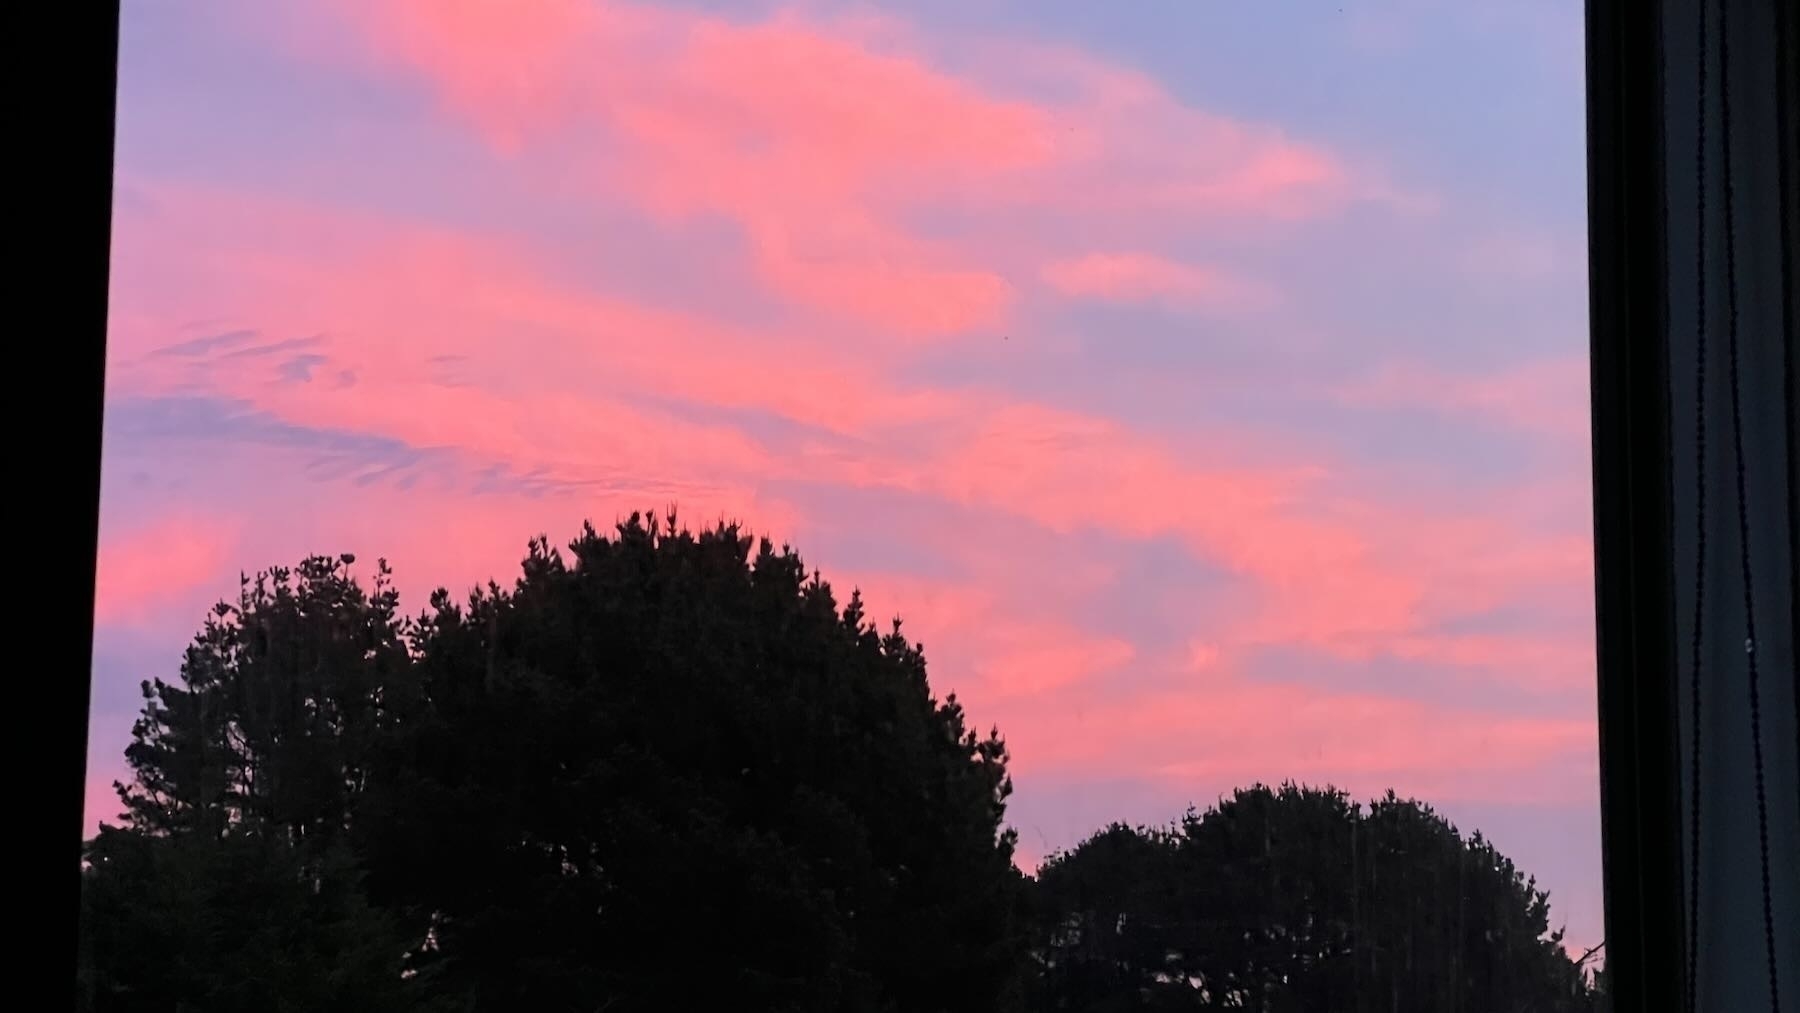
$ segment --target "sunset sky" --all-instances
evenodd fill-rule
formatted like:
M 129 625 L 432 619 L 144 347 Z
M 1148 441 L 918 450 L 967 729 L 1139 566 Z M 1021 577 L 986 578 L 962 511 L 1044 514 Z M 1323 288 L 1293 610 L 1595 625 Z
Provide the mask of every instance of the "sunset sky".
M 1576 945 L 1601 937 L 1588 492 L 1581 11 L 1578 3 L 919 0 L 902 4 L 433 0 L 141 3 L 124 4 L 89 820 L 108 818 L 142 678 L 174 677 L 183 644 L 242 571 L 343 550 L 392 560 L 409 612 L 433 589 L 512 577 L 528 539 L 675 503 L 691 523 L 735 518 L 781 542 L 924 642 L 933 683 L 1008 737 L 1018 789 L 1009 811 L 1026 865 L 1111 820 L 1163 822 L 1240 784 L 1288 778 L 1424 797 L 1537 874 Z

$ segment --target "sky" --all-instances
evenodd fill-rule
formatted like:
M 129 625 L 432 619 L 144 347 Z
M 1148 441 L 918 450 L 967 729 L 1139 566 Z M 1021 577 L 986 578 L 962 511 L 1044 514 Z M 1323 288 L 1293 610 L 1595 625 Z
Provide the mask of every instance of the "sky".
M 1026 867 L 1110 821 L 1163 823 L 1244 783 L 1293 780 L 1422 797 L 1535 873 L 1578 948 L 1601 939 L 1588 455 L 1581 11 L 1578 3 L 923 0 L 903 4 L 428 0 L 137 1 L 124 4 L 88 813 L 108 820 L 142 678 L 174 678 L 183 645 L 242 572 L 339 551 L 392 561 L 406 605 L 516 574 L 527 540 L 674 504 L 692 524 L 735 518 L 802 556 L 925 645 L 932 684 L 1007 737 L 1017 789 L 1008 811 Z

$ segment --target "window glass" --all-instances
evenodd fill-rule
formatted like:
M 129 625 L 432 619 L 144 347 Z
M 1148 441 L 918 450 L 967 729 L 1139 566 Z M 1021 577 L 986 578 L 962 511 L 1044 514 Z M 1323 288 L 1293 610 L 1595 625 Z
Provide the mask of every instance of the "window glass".
M 953 692 L 978 736 L 998 727 L 1012 789 L 997 824 L 1035 906 L 1019 916 L 1021 989 L 1050 989 L 1060 1010 L 1173 987 L 1207 1003 L 1315 1009 L 1341 987 L 1362 1007 L 1477 1010 L 1527 977 L 1569 1003 L 1603 961 L 1588 492 L 1581 9 L 1575 2 L 1273 5 L 1012 0 L 866 3 L 331 2 L 125 5 L 87 832 L 125 824 L 114 782 L 154 796 L 126 755 L 152 679 L 183 686 L 182 655 L 220 598 L 241 605 L 239 575 L 348 553 L 288 579 L 342 608 L 340 580 L 397 592 L 396 627 L 482 586 L 513 587 L 534 535 L 573 567 L 584 520 L 609 544 L 647 532 L 731 522 L 799 558 L 883 635 L 900 615 L 939 702 Z M 715 701 L 653 698 L 683 751 L 741 750 L 746 784 L 778 762 Z M 286 675 L 414 664 L 418 646 L 365 633 L 380 597 L 320 642 Z M 613 615 L 617 665 L 653 648 L 762 702 L 747 654 L 690 652 Z M 490 678 L 600 648 L 515 613 L 518 634 L 492 634 Z M 793 888 L 753 934 L 811 949 L 822 923 L 855 955 L 871 944 L 848 913 L 818 923 Z M 769 773 L 800 815 L 764 836 L 804 852 L 865 803 L 814 799 Z M 522 794 L 522 831 L 492 854 L 544 848 L 572 880 L 635 865 L 572 854 Z M 415 898 L 398 920 L 410 954 L 435 948 L 445 910 Z M 306 753 L 352 797 L 381 764 Z M 201 673 L 275 648 L 233 641 L 188 666 Z M 950 960 L 921 942 L 895 921 L 893 962 Z M 902 995 L 864 956 L 844 956 L 875 994 Z M 143 926 L 120 914 L 96 945 L 113 954 Z M 295 690 L 338 737 L 361 724 Z M 256 795 L 278 773 L 205 787 Z M 528 959 L 578 960 L 540 939 Z M 221 717 L 219 749 L 251 733 Z M 369 864 L 360 828 L 342 861 Z M 441 686 L 463 668 L 425 660 Z M 385 912 L 375 887 L 352 915 Z M 528 755 L 497 737 L 487 758 Z M 134 964 L 104 982 L 162 974 Z

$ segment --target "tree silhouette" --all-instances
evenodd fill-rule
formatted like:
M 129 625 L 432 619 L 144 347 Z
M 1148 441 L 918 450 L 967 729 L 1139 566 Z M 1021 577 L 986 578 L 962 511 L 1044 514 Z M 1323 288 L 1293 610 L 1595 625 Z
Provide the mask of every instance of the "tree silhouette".
M 439 592 L 419 629 L 418 663 L 428 707 L 401 747 L 407 762 L 387 785 L 371 864 L 374 895 L 430 919 L 433 945 L 419 959 L 488 1008 L 662 1010 L 727 999 L 733 1009 L 992 1011 L 1010 1001 L 1021 967 L 1012 835 L 1001 824 L 1010 784 L 1002 740 L 970 731 L 958 701 L 931 697 L 922 652 L 894 627 L 879 635 L 855 594 L 840 610 L 830 588 L 795 555 L 723 526 L 697 534 L 635 515 L 608 538 L 587 527 L 565 555 L 535 540 L 513 588 L 491 584 L 459 606 Z
M 1033 905 L 1039 928 L 1033 955 L 1039 967 L 1032 1005 L 1040 1010 L 1118 1011 L 1192 1008 L 1195 999 L 1181 968 L 1182 928 L 1174 920 L 1181 905 L 1182 882 L 1176 860 L 1176 838 L 1171 831 L 1114 824 L 1095 834 L 1071 852 L 1052 856 L 1039 872 Z
M 218 837 L 227 831 L 277 836 L 296 844 L 324 847 L 346 833 L 384 728 L 394 725 L 398 711 L 416 698 L 416 683 L 388 567 L 379 563 L 370 594 L 350 574 L 353 556 L 308 558 L 295 569 L 277 568 L 242 581 L 238 603 L 219 603 L 185 653 L 178 685 L 152 679 L 141 686 L 146 702 L 125 755 L 135 779 L 118 787 L 128 825 L 146 833 L 166 835 L 183 831 Z
M 870 624 L 858 594 L 844 602 L 794 554 L 724 525 L 696 533 L 636 514 L 606 537 L 587 526 L 564 554 L 535 539 L 510 587 L 491 582 L 459 603 L 440 590 L 420 618 L 403 619 L 385 562 L 365 590 L 347 557 L 318 557 L 243 580 L 237 602 L 217 605 L 186 652 L 176 683 L 151 680 L 126 755 L 133 777 L 118 787 L 124 825 L 105 827 L 84 851 L 82 1010 L 147 1010 L 771 1010 L 846 1013 L 1181 1010 L 1562 1012 L 1603 1007 L 1549 925 L 1548 896 L 1478 833 L 1466 840 L 1427 805 L 1388 794 L 1365 808 L 1334 789 L 1252 786 L 1163 828 L 1107 827 L 1027 880 L 1012 864 L 1007 750 L 996 729 L 977 734 L 954 697 L 933 697 L 921 645 Z
M 1045 1008 L 1072 1010 L 1242 1008 L 1257 1010 L 1506 1011 L 1588 1009 L 1592 1000 L 1581 970 L 1561 947 L 1561 931 L 1549 931 L 1548 896 L 1478 833 L 1466 841 L 1427 805 L 1388 794 L 1365 810 L 1339 791 L 1289 785 L 1240 789 L 1204 813 L 1190 812 L 1168 830 L 1114 826 L 1048 862 L 1039 875 L 1040 964 L 1052 998 Z
M 423 1010 L 415 983 L 402 977 L 406 937 L 392 919 L 369 906 L 360 891 L 351 855 L 335 846 L 308 860 L 291 844 L 259 835 L 228 833 L 217 837 L 188 832 L 166 837 L 108 827 L 89 845 L 82 894 L 83 951 L 78 978 L 79 1008 L 99 1013 L 150 1011 L 267 1011 L 291 1013 Z
M 243 580 L 237 603 L 219 603 L 185 654 L 178 683 L 144 682 L 145 705 L 125 754 L 134 779 L 118 786 L 125 827 L 104 827 L 84 852 L 81 983 L 83 1008 L 94 1010 L 395 1010 L 413 1008 L 418 986 L 401 976 L 408 933 L 391 918 L 366 904 L 349 834 L 380 738 L 394 722 L 394 704 L 411 699 L 414 677 L 385 564 L 378 567 L 371 595 L 350 576 L 350 557 L 318 558 Z

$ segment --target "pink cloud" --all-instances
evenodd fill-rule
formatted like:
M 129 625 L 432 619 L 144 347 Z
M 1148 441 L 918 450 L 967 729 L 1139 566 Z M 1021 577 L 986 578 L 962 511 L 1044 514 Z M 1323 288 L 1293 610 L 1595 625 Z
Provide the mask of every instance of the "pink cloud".
M 852 588 L 862 594 L 871 621 L 883 627 L 894 617 L 901 617 L 910 635 L 928 635 L 933 638 L 978 630 L 993 617 L 1000 607 L 997 588 L 886 571 L 837 568 L 831 577 L 833 585 L 843 599 Z
M 1537 756 L 1579 755 L 1579 730 L 1364 696 L 1252 685 L 1233 676 L 1239 651 L 1269 642 L 1308 645 L 1349 659 L 1381 655 L 1558 687 L 1577 677 L 1583 644 L 1441 635 L 1441 623 L 1588 577 L 1580 538 L 1547 537 L 1506 501 L 1449 509 L 1383 493 L 1363 462 L 1299 444 L 1272 447 L 1220 426 L 1178 440 L 972 382 L 951 388 L 908 377 L 922 342 L 1009 323 L 1040 280 L 1069 297 L 1256 307 L 1254 282 L 1148 253 L 1170 232 L 1212 218 L 1276 230 L 1375 193 L 1337 154 L 1184 104 L 1147 77 L 1086 56 L 1024 45 L 1019 62 L 966 61 L 888 21 L 777 17 L 757 24 L 625 5 L 451 1 L 345 6 L 345 52 L 304 45 L 315 59 L 346 59 L 356 45 L 377 69 L 423 87 L 524 181 L 546 181 L 576 207 L 630 206 L 663 227 L 718 217 L 740 229 L 751 276 L 797 312 L 765 326 L 720 318 L 704 294 L 657 305 L 596 270 L 573 281 L 525 236 L 461 231 L 250 193 L 136 180 L 152 202 L 120 212 L 113 375 L 115 395 L 213 395 L 293 426 L 381 437 L 555 483 L 542 495 L 442 496 L 372 484 L 346 515 L 300 517 L 294 484 L 246 494 L 284 522 L 231 550 L 234 564 L 282 563 L 307 550 L 393 557 L 408 595 L 511 573 L 526 537 L 673 501 L 694 521 L 738 516 L 805 547 L 825 508 L 783 490 L 790 484 L 906 497 L 1031 528 L 1056 547 L 1038 561 L 996 560 L 962 530 L 928 535 L 972 574 L 935 580 L 862 573 L 873 619 L 899 612 L 933 651 L 934 686 L 963 689 L 983 721 L 1000 720 L 1027 768 L 1270 778 L 1284 770 L 1440 780 L 1457 794 L 1541 789 Z M 1231 581 L 1229 602 L 1190 606 L 1191 655 L 1170 660 L 1089 625 L 1069 587 L 1129 592 L 1083 542 L 1090 532 L 1116 539 L 1170 538 Z M 304 335 L 326 363 L 315 382 L 295 382 L 275 356 L 165 355 L 195 315 L 258 329 L 265 344 Z M 1533 392 L 1553 371 L 1461 386 L 1484 416 L 1525 427 L 1550 417 L 1566 393 Z M 1456 407 L 1433 373 L 1392 371 L 1346 401 Z M 983 215 L 1018 213 L 1109 230 L 1101 247 L 1030 243 Z M 1183 692 L 1052 714 L 1124 672 L 1180 682 Z M 916 228 L 917 211 L 964 215 L 969 233 L 952 241 Z M 733 412 L 801 424 L 783 442 Z M 1484 738 L 1501 756 L 1477 762 L 1451 749 Z M 842 590 L 855 574 L 821 560 Z
M 204 606 L 195 596 L 216 595 L 231 590 L 215 586 L 232 572 L 239 525 L 233 519 L 182 514 L 160 518 L 122 529 L 103 530 L 97 561 L 95 615 L 97 626 L 141 625 L 166 614 L 170 609 Z
M 980 199 L 996 198 L 1076 215 L 1087 222 L 1129 220 L 1139 223 L 1190 226 L 1197 217 L 1294 220 L 1331 212 L 1352 199 L 1394 200 L 1397 195 L 1351 168 L 1340 154 L 1296 139 L 1276 125 L 1236 119 L 1182 102 L 1150 75 L 1077 48 L 1024 38 L 969 37 L 933 40 L 934 47 L 953 55 L 957 65 L 998 93 L 1034 96 L 1033 102 L 1052 113 L 1054 157 L 1042 172 L 1014 181 L 1001 193 L 976 192 Z
M 1470 799 L 1578 803 L 1591 801 L 1596 785 L 1567 772 L 1593 763 L 1594 729 L 1591 719 L 1514 717 L 1373 695 L 1250 682 L 1221 673 L 1185 690 L 1136 695 L 1124 701 L 1092 696 L 1078 706 L 1064 701 L 1013 718 L 1009 733 L 1021 776 L 1102 779 L 1149 771 L 1201 793 L 1228 790 L 1233 784 L 1288 779 L 1335 783 L 1357 794 L 1372 794 L 1391 788 L 1443 801 Z
M 1318 479 L 1345 466 L 1288 452 L 1241 463 L 1208 462 L 1216 454 L 1164 446 L 1112 421 L 972 388 L 952 392 L 886 380 L 883 360 L 803 332 L 753 330 L 689 313 L 556 288 L 535 271 L 530 255 L 506 243 L 224 193 L 167 189 L 159 204 L 210 239 L 185 277 L 158 252 L 158 283 L 135 317 L 166 320 L 203 290 L 208 312 L 233 319 L 281 321 L 282 333 L 322 334 L 315 348 L 356 384 L 285 383 L 269 356 L 157 356 L 151 329 L 122 335 L 114 388 L 137 393 L 209 389 L 292 424 L 374 434 L 582 487 L 629 491 L 637 501 L 726 504 L 767 500 L 757 491 L 785 479 L 923 494 L 1071 533 L 1090 527 L 1131 537 L 1178 536 L 1197 554 L 1249 580 L 1246 609 L 1229 617 L 1231 643 L 1301 642 L 1356 656 L 1389 638 L 1422 634 L 1431 620 L 1487 609 L 1524 589 L 1587 579 L 1585 540 L 1524 539 L 1507 510 L 1444 516 L 1411 504 L 1320 495 Z M 686 403 L 763 410 L 855 439 L 839 446 L 812 440 L 780 455 L 730 422 L 700 423 L 632 399 L 645 391 Z M 122 224 L 122 250 L 154 242 L 155 222 Z M 427 365 L 445 355 L 459 357 L 466 380 L 443 383 Z
M 917 336 L 950 333 L 995 323 L 1008 300 L 1008 284 L 990 270 L 958 261 L 951 250 L 908 235 L 873 211 L 875 193 L 904 181 L 952 185 L 955 179 L 1041 159 L 1046 127 L 1038 110 L 993 99 L 904 55 L 873 51 L 861 40 L 785 17 L 755 25 L 630 5 L 549 4 L 525 13 L 484 3 L 399 3 L 344 12 L 378 64 L 423 76 L 450 109 L 507 152 L 540 140 L 599 130 L 609 138 L 604 151 L 584 156 L 607 188 L 627 188 L 645 208 L 667 216 L 727 214 L 747 230 L 761 277 L 776 291 L 798 303 Z M 494 21 L 517 22 L 494 32 Z
M 870 220 L 841 220 L 827 237 L 815 226 L 797 228 L 785 221 L 771 221 L 754 229 L 761 276 L 778 291 L 811 307 L 849 319 L 873 321 L 904 335 L 924 337 L 958 334 L 972 329 L 998 327 L 1004 320 L 1013 298 L 1012 285 L 994 271 L 958 266 L 947 257 L 931 253 L 927 244 L 911 240 Z
M 1017 694 L 1037 694 L 1057 690 L 1077 682 L 1104 676 L 1131 663 L 1138 653 L 1132 644 L 1121 639 L 1092 637 L 1055 625 L 1025 626 L 1010 629 L 1003 649 L 984 658 L 975 666 L 984 698 L 996 702 Z
M 834 585 L 843 593 L 851 586 L 860 589 L 871 620 L 884 630 L 890 617 L 901 616 L 908 636 L 928 645 L 937 690 L 979 699 L 989 707 L 1003 706 L 1009 698 L 1051 693 L 1112 673 L 1132 663 L 1138 652 L 1128 640 L 1085 633 L 1053 610 L 1034 616 L 1007 605 L 1006 598 L 1025 595 L 1054 577 L 1057 560 L 1035 565 L 1021 561 L 1005 579 L 980 584 L 926 579 L 896 573 L 844 571 Z
M 1394 571 L 1372 551 L 1367 531 L 1311 517 L 1303 506 L 1309 477 L 1317 468 L 1283 462 L 1265 467 L 1208 470 L 1179 461 L 1171 452 L 1104 420 L 1032 405 L 1010 405 L 991 410 L 979 430 L 936 453 L 918 478 L 922 487 L 953 500 L 1016 513 L 1058 532 L 1090 527 L 1135 537 L 1180 535 L 1200 557 L 1221 562 L 1269 591 L 1274 612 L 1268 621 L 1300 626 L 1317 639 L 1340 633 L 1409 629 L 1424 588 L 1408 574 Z
M 1193 640 L 1188 644 L 1188 667 L 1191 671 L 1203 673 L 1216 667 L 1222 658 L 1219 645 L 1201 640 Z
M 744 228 L 755 268 L 770 289 L 793 303 L 903 337 L 930 338 L 998 327 L 1014 301 L 1006 262 L 1020 255 L 996 234 L 956 246 L 926 239 L 903 224 L 909 209 L 1033 207 L 1041 214 L 1087 221 L 1135 216 L 1149 228 L 1175 213 L 1304 217 L 1335 206 L 1357 191 L 1337 158 L 1273 130 L 1188 108 L 1138 73 L 1050 47 L 1005 47 L 1032 66 L 1023 76 L 1052 86 L 1048 99 L 1007 85 L 1022 75 L 977 61 L 952 72 L 925 41 L 893 19 L 808 17 L 790 11 L 756 23 L 627 4 L 545 3 L 529 10 L 469 0 L 441 3 L 408 2 L 337 7 L 366 68 L 424 83 L 449 111 L 507 154 L 554 144 L 560 184 L 632 199 L 638 207 L 671 217 L 723 215 Z M 350 60 L 343 42 L 316 26 L 288 38 L 317 60 Z
M 1067 296 L 1116 302 L 1162 302 L 1177 306 L 1212 305 L 1238 305 L 1262 301 L 1252 287 L 1217 270 L 1177 262 L 1148 253 L 1094 253 L 1050 263 L 1043 271 L 1044 281 Z
M 862 434 L 872 425 L 916 422 L 956 413 L 960 399 L 932 389 L 898 389 L 877 379 L 885 357 L 842 340 L 832 329 L 759 329 L 613 295 L 578 293 L 547 283 L 533 252 L 506 236 L 472 235 L 248 193 L 145 182 L 159 197 L 157 215 L 122 214 L 115 235 L 116 256 L 124 265 L 114 291 L 129 290 L 125 311 L 113 324 L 112 384 L 131 390 L 170 389 L 209 381 L 280 397 L 271 359 L 254 357 L 158 358 L 151 353 L 194 333 L 184 325 L 209 278 L 232 277 L 231 288 L 212 288 L 202 300 L 222 331 L 245 321 L 278 321 L 285 334 L 319 334 L 321 349 L 372 389 L 398 383 L 413 391 L 442 385 L 429 364 L 457 358 L 460 373 L 477 388 L 455 396 L 542 391 L 547 384 L 590 399 L 600 392 L 593 380 L 607 380 L 605 390 L 650 389 L 698 402 L 764 410 L 837 433 Z M 173 221 L 197 237 L 173 252 L 161 239 Z M 310 400 L 318 391 L 308 386 L 289 394 Z

